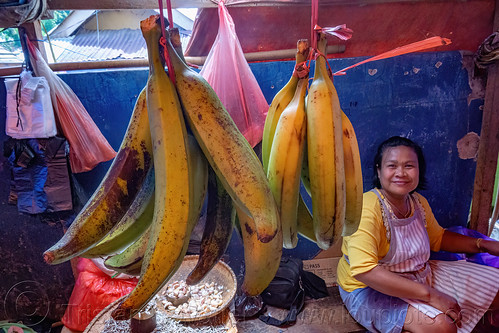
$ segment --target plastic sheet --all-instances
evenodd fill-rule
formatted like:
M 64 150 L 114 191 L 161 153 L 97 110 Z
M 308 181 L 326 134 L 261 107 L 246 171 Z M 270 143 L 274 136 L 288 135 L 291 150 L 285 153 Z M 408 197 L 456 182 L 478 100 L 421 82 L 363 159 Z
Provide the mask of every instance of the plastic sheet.
M 234 301 L 234 316 L 241 320 L 248 319 L 252 318 L 257 315 L 262 311 L 264 306 L 263 301 L 261 295 L 253 296 L 249 296 L 244 294 L 240 294 L 235 296 Z
M 115 157 L 116 153 L 102 134 L 76 95 L 68 85 L 54 73 L 45 61 L 38 50 L 28 41 L 28 46 L 30 57 L 36 76 L 43 76 L 49 84 L 50 88 L 52 102 L 55 112 L 56 119 L 62 133 L 66 138 L 70 145 L 70 164 L 73 173 L 77 173 L 89 171 L 95 167 L 98 163 L 110 160 Z
M 481 253 L 471 254 L 461 253 L 463 254 L 443 251 L 437 252 L 432 252 L 430 258 L 430 259 L 435 260 L 453 261 L 458 260 L 466 260 L 466 261 L 483 265 L 499 268 L 499 257 L 492 255 L 488 253 Z M 491 240 L 493 239 L 482 234 L 477 231 L 460 226 L 454 226 L 447 229 L 447 230 L 467 236 L 484 239 Z
M 77 269 L 79 273 L 65 313 L 61 321 L 68 328 L 75 331 L 84 331 L 86 327 L 94 317 L 98 314 L 109 304 L 132 291 L 138 280 L 135 278 L 126 279 L 114 278 L 103 272 L 91 259 L 78 258 Z
M 234 23 L 223 2 L 219 1 L 218 5 L 219 21 L 219 28 L 217 36 L 200 73 L 213 88 L 241 132 L 253 148 L 261 141 L 266 114 L 269 106 L 247 62 L 236 34 Z

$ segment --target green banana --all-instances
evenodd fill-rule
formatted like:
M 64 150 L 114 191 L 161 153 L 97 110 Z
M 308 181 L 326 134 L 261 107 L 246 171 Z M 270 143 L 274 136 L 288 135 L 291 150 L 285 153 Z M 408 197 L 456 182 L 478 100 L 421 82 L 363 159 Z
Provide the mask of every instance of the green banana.
M 298 74 L 301 69 L 302 72 L 305 67 L 300 65 L 305 62 L 308 56 L 309 50 L 308 40 L 299 40 L 297 43 L 296 63 L 295 68 L 291 77 L 284 87 L 275 95 L 269 107 L 265 121 L 262 139 L 262 162 L 265 173 L 268 171 L 268 164 L 271 152 L 272 144 L 279 119 L 282 112 L 292 100 L 295 93 L 299 78 Z
M 79 256 L 87 258 L 103 257 L 120 252 L 131 244 L 141 236 L 148 228 L 151 224 L 154 210 L 154 168 L 150 168 L 142 187 L 125 215 L 100 242 Z
M 300 79 L 293 99 L 283 111 L 277 124 L 270 155 L 267 175 L 272 191 L 280 212 L 280 218 L 282 226 L 283 240 L 283 247 L 290 249 L 296 247 L 298 239 L 297 236 L 297 213 L 299 197 L 300 181 L 300 176 L 302 168 L 303 155 L 306 135 L 306 126 L 305 99 L 308 83 L 308 76 Z
M 230 241 L 233 229 L 233 225 L 231 217 L 232 211 L 232 200 L 223 186 L 217 178 L 216 174 L 211 169 L 209 173 L 208 192 L 208 206 L 205 225 L 200 247 L 200 252 L 198 261 L 192 272 L 187 277 L 185 282 L 189 285 L 193 285 L 199 283 L 221 258 L 228 246 Z
M 308 159 L 314 228 L 318 246 L 323 249 L 329 248 L 332 244 L 340 239 L 344 223 L 345 213 L 345 179 L 341 119 L 341 110 L 338 97 L 327 72 L 325 54 L 327 42 L 324 34 L 320 34 L 318 42 L 318 50 L 323 54 L 316 59 L 315 66 L 314 78 L 310 87 L 307 99 L 307 139 Z
M 190 128 L 194 134 L 211 166 L 233 200 L 252 217 L 255 224 L 253 228 L 262 242 L 269 242 L 274 238 L 278 230 L 279 220 L 278 210 L 260 161 L 250 145 L 243 136 L 211 87 L 202 76 L 188 67 L 179 57 L 168 40 L 166 44 L 168 49 L 175 74 L 176 87 L 182 104 L 185 116 Z
M 150 226 L 139 238 L 122 252 L 111 256 L 105 259 L 104 264 L 107 268 L 118 272 L 136 276 L 140 275 L 142 265 L 142 261 L 148 244 L 150 232 Z
M 239 206 L 235 205 L 237 213 L 237 217 L 240 226 L 244 248 L 244 254 L 245 270 L 243 282 L 241 288 L 244 293 L 251 296 L 260 295 L 273 279 L 279 266 L 282 253 L 282 231 L 279 229 L 275 237 L 267 243 L 263 243 L 257 238 L 257 234 L 253 228 L 254 223 L 249 215 L 247 215 Z
M 308 153 L 308 144 L 306 139 L 305 141 L 304 156 L 303 158 L 301 174 L 301 181 L 308 195 L 311 195 L 310 174 L 309 174 Z
M 298 206 L 297 219 L 297 229 L 299 234 L 307 239 L 312 242 L 316 243 L 316 239 L 314 229 L 313 222 L 313 218 L 311 213 L 304 201 L 302 196 L 300 195 Z
M 146 103 L 145 88 L 140 94 L 135 105 L 133 113 L 120 148 L 109 169 L 95 192 L 77 216 L 61 239 L 54 245 L 44 252 L 44 260 L 50 264 L 56 264 L 64 262 L 84 252 L 103 239 L 117 222 L 118 223 L 127 211 L 140 190 L 148 172 L 152 165 L 152 146 L 148 120 L 148 115 Z
M 153 150 L 155 177 L 155 195 L 154 214 L 150 232 L 148 245 L 143 261 L 140 279 L 134 289 L 118 306 L 111 314 L 115 320 L 125 320 L 130 318 L 138 312 L 157 293 L 179 266 L 183 259 L 183 251 L 185 240 L 190 237 L 189 218 L 193 211 L 193 191 L 194 185 L 190 177 L 188 150 L 187 133 L 180 104 L 175 88 L 165 72 L 159 53 L 159 41 L 161 34 L 161 27 L 157 24 L 158 14 L 141 21 L 140 27 L 147 46 L 150 67 L 147 85 L 147 103 Z

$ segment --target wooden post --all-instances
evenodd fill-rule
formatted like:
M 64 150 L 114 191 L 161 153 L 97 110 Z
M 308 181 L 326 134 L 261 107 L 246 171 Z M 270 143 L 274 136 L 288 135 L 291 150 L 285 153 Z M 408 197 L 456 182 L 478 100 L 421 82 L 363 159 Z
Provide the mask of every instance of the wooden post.
M 43 40 L 40 21 L 36 19 L 36 21 L 29 23 L 25 23 L 18 27 L 19 34 L 23 51 L 26 59 L 28 54 L 27 51 L 27 46 L 24 39 L 23 35 L 25 35 L 38 49 L 41 53 L 45 61 L 47 61 L 47 57 Z
M 471 213 L 470 220 L 470 228 L 484 234 L 488 235 L 489 225 L 489 220 L 491 216 L 491 208 L 495 175 L 499 150 L 499 64 L 497 61 L 487 67 L 487 81 L 480 139 L 477 162 Z M 494 32 L 499 28 L 499 0 L 496 0 L 494 26 Z

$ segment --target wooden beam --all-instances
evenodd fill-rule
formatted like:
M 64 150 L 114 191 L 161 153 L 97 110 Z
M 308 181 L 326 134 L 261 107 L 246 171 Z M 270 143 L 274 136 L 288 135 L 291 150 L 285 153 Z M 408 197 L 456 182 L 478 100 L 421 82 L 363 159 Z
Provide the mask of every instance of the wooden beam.
M 23 35 L 25 35 L 40 51 L 44 59 L 47 61 L 47 57 L 43 40 L 43 36 L 42 34 L 40 21 L 36 19 L 36 21 L 29 23 L 22 24 L 18 29 L 22 48 L 26 59 L 27 55 L 28 57 L 27 48 Z
M 102 9 L 154 9 L 158 8 L 158 0 L 88 0 L 84 1 L 76 0 L 48 0 L 48 5 L 50 10 Z M 226 0 L 226 7 L 235 6 L 287 6 L 291 5 L 310 6 L 310 0 L 285 0 L 263 1 L 239 0 Z M 463 0 L 321 0 L 320 5 L 362 5 L 382 3 L 401 2 L 413 3 L 418 2 L 457 2 Z M 213 0 L 171 0 L 172 8 L 198 8 L 217 7 L 217 1 Z M 166 0 L 162 4 L 166 9 Z
M 49 64 L 50 68 L 54 71 L 89 70 L 92 69 L 128 68 L 137 67 L 149 67 L 148 59 L 133 59 L 131 60 L 109 60 L 105 61 L 53 63 Z M 244 54 L 245 58 L 248 62 L 257 61 L 266 61 L 282 59 L 292 59 L 296 53 L 296 49 L 289 49 L 285 50 L 266 51 L 247 53 Z M 0 77 L 13 76 L 18 75 L 21 71 L 21 67 L 19 66 L 8 67 L 0 68 Z M 327 54 L 340 53 L 345 51 L 345 45 L 336 45 L 335 44 L 327 46 Z M 203 65 L 207 57 L 185 57 L 188 63 L 196 65 Z
M 470 218 L 470 228 L 487 235 L 489 230 L 489 220 L 491 216 L 491 207 L 493 194 L 493 190 L 499 150 L 499 64 L 497 61 L 487 67 L 487 81 L 482 121 L 482 126 L 478 154 L 471 213 Z M 494 32 L 499 28 L 499 0 L 496 0 L 494 27 Z
M 82 70 L 101 69 L 122 68 L 145 67 L 149 66 L 147 59 L 140 59 L 138 60 L 116 60 L 88 62 L 77 62 L 55 63 L 50 63 L 49 66 L 54 72 L 63 71 Z M 21 70 L 20 66 L 15 66 L 9 67 L 0 68 L 0 77 L 15 76 L 20 74 Z

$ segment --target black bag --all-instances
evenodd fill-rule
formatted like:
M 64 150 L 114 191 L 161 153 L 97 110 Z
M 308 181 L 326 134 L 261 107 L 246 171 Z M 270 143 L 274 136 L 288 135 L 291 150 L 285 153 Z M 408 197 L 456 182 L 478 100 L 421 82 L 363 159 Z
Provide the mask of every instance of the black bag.
M 296 320 L 297 316 L 303 307 L 306 296 L 314 298 L 319 298 L 328 296 L 327 288 L 323 279 L 312 273 L 303 270 L 303 263 L 301 259 L 289 257 L 282 257 L 279 267 L 274 278 L 266 289 L 261 294 L 264 303 L 276 307 L 285 308 L 290 310 L 285 319 L 279 320 L 270 316 L 261 315 L 259 319 L 267 324 L 280 327 L 281 326 L 293 324 Z

